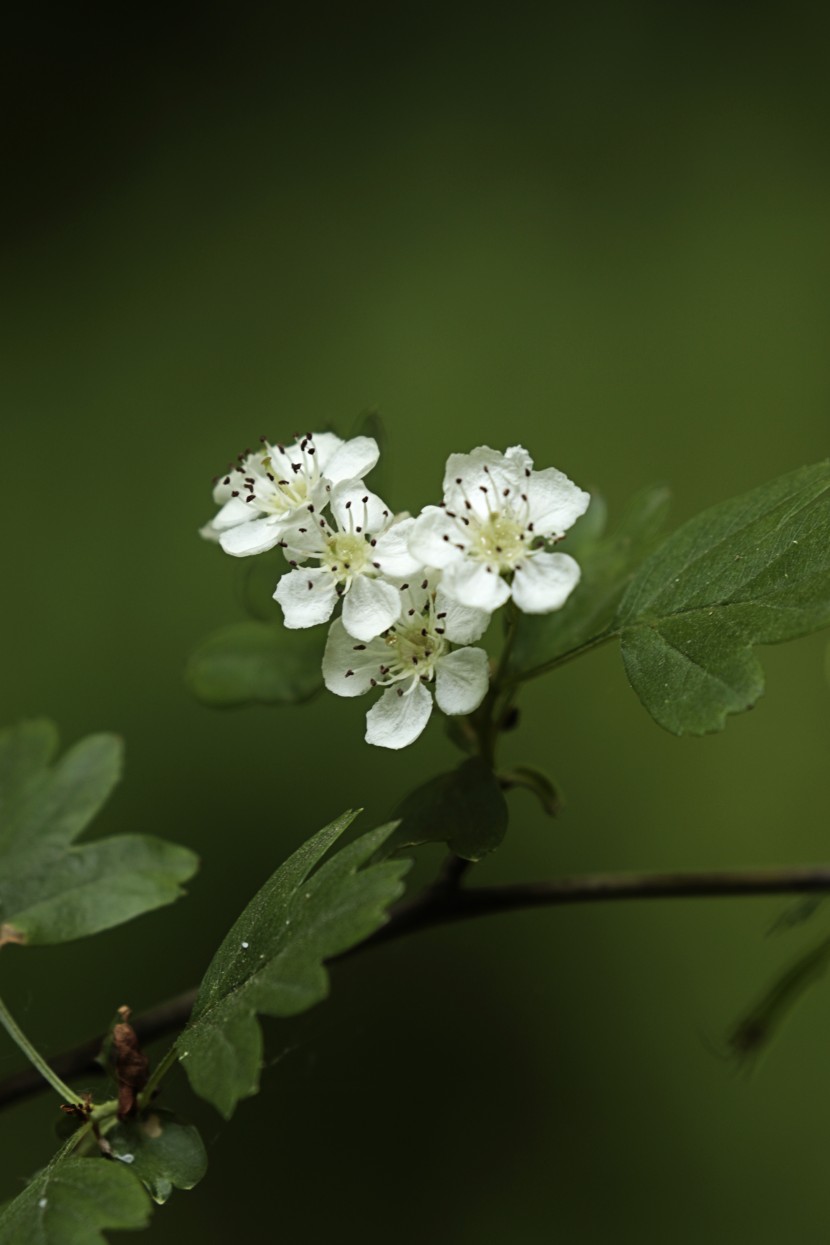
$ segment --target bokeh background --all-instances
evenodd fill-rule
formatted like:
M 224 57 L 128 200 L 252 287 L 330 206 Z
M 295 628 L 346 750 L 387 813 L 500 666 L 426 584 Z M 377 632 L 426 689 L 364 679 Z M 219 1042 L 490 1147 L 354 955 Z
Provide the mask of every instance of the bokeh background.
M 259 434 L 351 423 L 368 406 L 382 410 L 390 434 L 384 488 L 396 509 L 436 500 L 448 451 L 518 442 L 607 498 L 613 516 L 639 485 L 665 479 L 675 490 L 674 520 L 827 453 L 830 392 L 830 171 L 827 153 L 826 9 L 631 3 L 533 7 L 364 3 L 291 9 L 184 5 L 155 18 L 141 10 L 27 8 L 9 19 L 2 292 L 3 456 L 0 651 L 3 719 L 49 714 L 69 741 L 101 728 L 126 736 L 127 774 L 97 830 L 155 831 L 196 848 L 204 864 L 185 902 L 85 944 L 2 954 L 2 994 L 47 1052 L 99 1030 L 122 1001 L 139 1010 L 195 981 L 238 910 L 290 849 L 347 806 L 365 805 L 364 829 L 382 820 L 401 793 L 447 765 L 447 745 L 438 725 L 403 755 L 372 751 L 361 741 L 364 705 L 323 697 L 300 709 L 212 712 L 191 700 L 181 676 L 189 650 L 211 628 L 241 617 L 238 565 L 196 535 L 211 513 L 210 478 Z M 780 966 L 828 929 L 826 915 L 789 934 L 769 935 L 784 901 L 751 899 L 534 912 L 423 934 L 338 967 L 331 1001 L 293 1027 L 270 1023 L 263 1091 L 226 1126 L 172 1077 L 168 1101 L 203 1124 L 213 1167 L 204 1183 L 156 1214 L 155 1239 L 481 1243 L 826 1242 L 828 1232 L 830 989 L 815 989 L 750 1076 L 725 1056 L 728 1028 Z M 542 877 L 570 870 L 757 865 L 827 859 L 830 695 L 824 672 L 825 636 L 764 651 L 769 688 L 761 704 L 717 737 L 677 741 L 652 724 L 627 686 L 617 652 L 603 649 L 527 690 L 524 724 L 505 752 L 554 773 L 569 801 L 555 824 L 518 792 L 506 845 L 478 869 L 483 880 Z M 51 1153 L 54 1104 L 43 1099 L 0 1118 L 0 1200 Z M 0 1075 L 20 1066 L 15 1050 L 1 1042 Z

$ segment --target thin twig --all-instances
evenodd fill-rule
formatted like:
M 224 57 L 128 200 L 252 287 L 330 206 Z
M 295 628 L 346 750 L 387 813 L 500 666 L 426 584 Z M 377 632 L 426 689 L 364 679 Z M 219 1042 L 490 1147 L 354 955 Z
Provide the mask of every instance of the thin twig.
M 644 874 L 591 874 L 546 881 L 468 888 L 459 885 L 464 868 L 461 864 L 446 868 L 440 879 L 413 899 L 402 901 L 391 909 L 388 923 L 359 945 L 335 959 L 345 959 L 368 948 L 434 926 L 507 911 L 613 901 L 691 898 L 717 898 L 830 892 L 830 865 L 726 871 Z M 142 1045 L 183 1028 L 195 1001 L 197 989 L 190 989 L 133 1018 L 132 1023 Z M 50 1066 L 64 1081 L 100 1072 L 96 1059 L 105 1037 L 99 1036 L 49 1060 Z M 34 1069 L 27 1069 L 0 1082 L 0 1109 L 32 1096 L 46 1088 L 46 1083 Z

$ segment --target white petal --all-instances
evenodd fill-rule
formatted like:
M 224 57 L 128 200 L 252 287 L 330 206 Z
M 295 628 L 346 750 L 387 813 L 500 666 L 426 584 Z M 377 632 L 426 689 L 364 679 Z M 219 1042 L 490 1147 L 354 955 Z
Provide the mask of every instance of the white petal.
M 404 690 L 402 686 L 388 688 L 380 699 L 367 714 L 366 742 L 391 749 L 400 749 L 410 744 L 421 734 L 429 719 L 432 709 L 432 696 L 419 681 L 409 685 L 410 689 Z
M 368 691 L 372 685 L 372 681 L 381 677 L 379 667 L 388 659 L 389 649 L 383 640 L 377 640 L 368 644 L 357 643 L 345 630 L 341 619 L 336 619 L 331 626 L 323 659 L 322 668 L 324 680 L 327 689 L 343 697 L 355 697 Z
M 381 498 L 369 490 L 361 479 L 347 479 L 336 485 L 332 490 L 330 498 L 331 509 L 340 530 L 345 532 L 374 533 L 383 530 L 392 519 L 392 513 Z
M 283 525 L 281 539 L 285 545 L 285 555 L 288 559 L 302 562 L 311 557 L 321 557 L 327 550 L 325 530 L 320 527 L 318 517 L 306 513 L 304 522 L 298 525 Z
M 344 443 L 342 438 L 331 432 L 312 433 L 312 443 L 314 448 L 317 468 L 321 475 L 327 475 L 326 466 Z
M 368 437 L 357 437 L 340 445 L 330 457 L 324 456 L 321 460 L 321 471 L 333 485 L 348 479 L 362 478 L 378 462 L 379 449 L 375 440 Z
M 528 499 L 529 518 L 537 535 L 563 535 L 586 510 L 590 501 L 590 494 L 579 488 L 563 473 L 553 467 L 533 474 L 526 482 L 524 491 Z
M 475 710 L 483 700 L 489 686 L 489 660 L 486 651 L 478 648 L 462 648 L 450 653 L 437 663 L 436 676 L 436 701 L 440 709 L 448 715 L 468 714 Z
M 212 542 L 218 543 L 220 536 L 219 531 L 215 528 L 212 520 L 199 529 L 199 534 L 202 538 Z
M 457 547 L 459 543 L 464 543 L 463 535 L 459 530 L 460 524 L 448 517 L 442 508 L 428 505 L 413 522 L 408 541 L 410 553 L 421 565 L 435 567 L 440 569 L 448 566 L 463 557 L 464 550 Z
M 462 561 L 447 568 L 440 583 L 446 595 L 468 607 L 492 613 L 510 598 L 510 589 L 506 582 L 493 570 L 488 570 L 485 564 L 472 561 Z
M 531 614 L 545 614 L 561 608 L 579 581 L 581 573 L 578 563 L 568 554 L 539 552 L 525 559 L 515 570 L 512 588 L 513 600 L 523 612 Z
M 504 455 L 483 445 L 468 454 L 453 454 L 448 460 L 444 480 L 444 499 L 448 509 L 463 514 L 471 509 L 481 520 L 486 520 L 493 510 L 498 509 L 505 490 L 513 493 L 524 491 L 519 486 L 525 480 L 520 466 L 506 459 Z
M 311 627 L 328 621 L 337 601 L 335 577 L 327 570 L 320 568 L 294 570 L 282 576 L 273 595 L 283 609 L 285 626 L 290 629 L 297 629 Z
M 377 540 L 373 553 L 373 561 L 378 562 L 381 574 L 398 578 L 404 578 L 415 575 L 424 567 L 424 563 L 410 553 L 408 543 L 415 521 L 408 517 L 393 523 Z
M 491 614 L 487 611 L 462 605 L 448 595 L 440 586 L 436 595 L 435 605 L 438 624 L 443 630 L 446 639 L 454 643 L 469 644 L 480 638 L 486 630 L 490 622 Z
M 261 518 L 239 525 L 221 533 L 220 543 L 224 551 L 234 556 L 247 556 L 267 551 L 275 546 L 281 538 L 281 524 L 270 517 Z
M 214 517 L 213 525 L 217 531 L 222 531 L 239 524 L 250 522 L 259 512 L 256 503 L 245 503 L 243 496 L 231 497 Z
M 343 603 L 343 623 L 347 632 L 356 639 L 367 642 L 379 636 L 391 627 L 400 615 L 402 602 L 400 590 L 390 584 L 378 579 L 372 579 L 365 575 L 357 575 L 352 579 Z
M 533 465 L 533 459 L 527 450 L 521 446 L 509 447 L 505 452 L 504 457 L 506 463 L 515 474 L 516 478 L 519 479 L 524 476 L 527 471 L 532 471 Z

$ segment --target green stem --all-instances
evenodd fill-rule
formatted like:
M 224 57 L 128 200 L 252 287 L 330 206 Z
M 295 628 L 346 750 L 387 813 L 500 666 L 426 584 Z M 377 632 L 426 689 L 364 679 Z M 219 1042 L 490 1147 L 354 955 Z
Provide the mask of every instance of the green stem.
M 178 1053 L 177 1044 L 174 1043 L 161 1060 L 157 1063 L 151 1076 L 140 1096 L 140 1104 L 143 1108 L 150 1103 L 161 1081 L 178 1060 Z
M 84 1100 L 63 1082 L 29 1041 L 12 1016 L 2 999 L 0 999 L 0 1022 L 17 1046 L 62 1099 L 66 1103 L 82 1107 Z
M 600 646 L 617 637 L 618 633 L 614 631 L 608 631 L 595 636 L 567 652 L 528 670 L 523 671 L 516 675 L 509 681 L 509 685 L 514 687 L 520 684 L 543 675 L 565 664 L 575 658 Z
M 506 628 L 506 635 L 496 668 L 491 679 L 489 691 L 482 704 L 470 720 L 477 738 L 480 757 L 490 769 L 495 769 L 495 753 L 498 730 L 498 716 L 495 711 L 499 698 L 506 687 L 509 698 L 512 694 L 509 682 L 505 679 L 518 629 L 519 613 L 511 600 L 507 605 Z

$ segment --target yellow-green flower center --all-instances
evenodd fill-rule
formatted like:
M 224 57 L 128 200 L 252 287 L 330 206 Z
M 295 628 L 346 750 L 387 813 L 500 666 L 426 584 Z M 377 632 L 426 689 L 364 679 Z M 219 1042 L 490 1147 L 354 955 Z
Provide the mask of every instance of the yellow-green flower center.
M 496 565 L 502 570 L 512 569 L 516 560 L 524 556 L 526 549 L 525 526 L 506 514 L 492 514 L 485 520 L 475 525 L 470 532 L 471 545 L 470 552 L 473 557 Z
M 386 642 L 393 651 L 394 656 L 390 655 L 390 668 L 398 667 L 402 673 L 417 673 L 431 679 L 435 662 L 447 652 L 448 646 L 443 637 L 436 634 L 425 624 L 427 620 L 422 617 L 415 622 L 406 625 L 398 624 L 386 638 Z
M 370 562 L 371 548 L 362 535 L 350 533 L 339 533 L 328 538 L 326 552 L 323 557 L 323 565 L 340 579 L 347 579 L 351 576 L 363 573 Z

